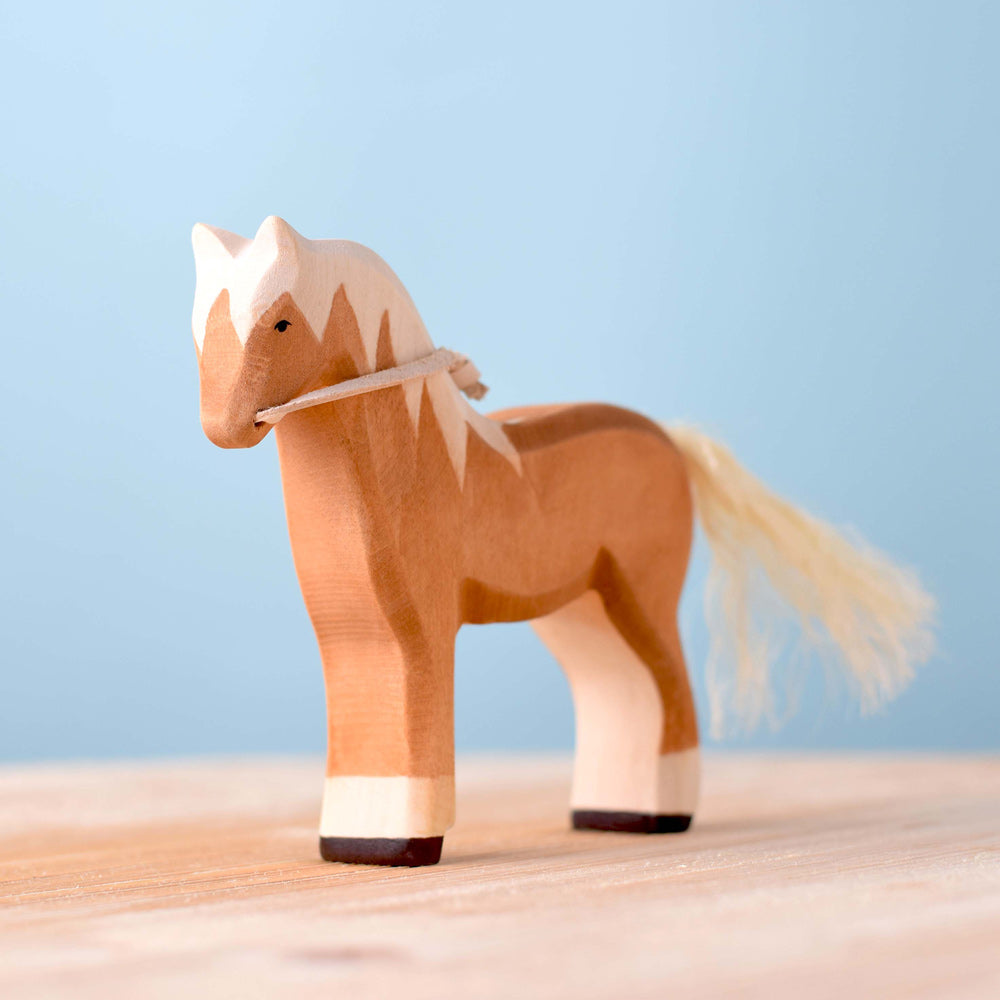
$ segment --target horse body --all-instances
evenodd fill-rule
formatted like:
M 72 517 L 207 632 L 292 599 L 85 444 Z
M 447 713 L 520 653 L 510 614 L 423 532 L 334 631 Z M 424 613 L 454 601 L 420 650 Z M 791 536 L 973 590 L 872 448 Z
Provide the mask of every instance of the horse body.
M 489 445 L 469 423 L 459 429 L 468 436 L 461 483 L 428 389 L 423 388 L 419 421 L 414 425 L 401 387 L 287 416 L 276 428 L 294 559 L 308 610 L 316 631 L 328 687 L 328 804 L 322 832 L 326 856 L 359 858 L 359 839 L 428 840 L 443 835 L 442 821 L 451 821 L 453 796 L 453 637 L 461 624 L 536 619 L 549 615 L 539 631 L 566 664 L 578 705 L 580 755 L 574 797 L 576 813 L 635 813 L 637 815 L 689 815 L 694 806 L 690 791 L 684 803 L 659 803 L 656 790 L 658 755 L 697 745 L 695 716 L 674 621 L 690 544 L 693 511 L 682 459 L 659 427 L 635 413 L 601 405 L 520 412 L 514 422 L 497 422 L 517 449 L 517 464 Z M 614 656 L 598 672 L 573 670 L 583 663 L 560 636 L 580 611 L 589 610 L 587 631 L 621 634 Z M 367 802 L 385 801 L 384 780 L 406 778 L 422 791 L 407 794 L 393 814 L 360 823 Z M 599 594 L 604 615 L 587 608 L 560 619 L 558 611 L 589 592 Z M 644 787 L 628 791 L 637 782 L 637 758 L 645 763 Z
M 683 830 L 691 819 L 698 793 L 697 722 L 675 618 L 692 538 L 691 443 L 678 444 L 655 423 L 629 410 L 596 404 L 522 408 L 486 417 L 469 407 L 446 371 L 418 381 L 288 414 L 275 428 L 295 567 L 323 660 L 329 721 L 327 775 L 321 824 L 321 853 L 330 860 L 400 864 L 433 863 L 454 814 L 453 682 L 455 634 L 462 624 L 530 619 L 569 675 L 576 710 L 577 746 L 572 800 L 576 827 L 650 832 Z M 412 303 L 388 268 L 356 244 L 305 241 L 279 220 L 270 219 L 253 242 L 198 226 L 195 239 L 200 278 L 195 319 L 201 369 L 203 425 L 212 440 L 227 447 L 256 445 L 268 429 L 255 424 L 255 413 L 306 392 L 418 358 L 433 347 Z

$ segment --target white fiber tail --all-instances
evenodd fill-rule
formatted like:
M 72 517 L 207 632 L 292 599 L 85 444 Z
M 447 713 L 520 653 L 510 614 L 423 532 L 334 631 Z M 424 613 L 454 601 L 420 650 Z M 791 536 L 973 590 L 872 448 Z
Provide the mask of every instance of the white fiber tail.
M 667 431 L 682 453 L 691 479 L 696 508 L 711 550 L 712 560 L 706 592 L 706 613 L 711 639 L 708 668 L 713 733 L 719 735 L 734 728 L 752 728 L 764 717 L 776 720 L 770 681 L 777 645 L 776 626 L 782 619 L 773 597 L 779 596 L 800 624 L 805 646 L 836 653 L 864 710 L 871 710 L 898 694 L 912 677 L 914 665 L 927 658 L 933 647 L 931 624 L 936 605 L 914 576 L 862 542 L 850 542 L 830 526 L 776 496 L 737 462 L 726 448 L 691 428 L 672 426 Z

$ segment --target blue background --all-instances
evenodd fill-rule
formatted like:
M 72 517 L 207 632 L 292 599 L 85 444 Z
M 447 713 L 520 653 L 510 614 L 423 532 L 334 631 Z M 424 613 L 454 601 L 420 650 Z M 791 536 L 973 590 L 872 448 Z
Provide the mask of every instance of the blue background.
M 199 220 L 250 235 L 273 212 L 310 237 L 347 237 L 374 247 L 402 276 L 436 341 L 472 354 L 492 386 L 491 407 L 548 400 L 605 399 L 710 428 L 773 487 L 917 567 L 940 602 L 940 653 L 888 712 L 864 720 L 810 677 L 798 717 L 741 745 L 962 749 L 998 748 L 998 420 L 1000 4 L 965 2 L 599 4 L 174 3 L 159 12 L 129 4 L 3 6 L 1 273 L 4 309 L 0 642 L 0 758 L 321 749 L 325 734 L 320 666 L 290 560 L 273 439 L 254 451 L 219 452 L 198 427 L 196 361 L 189 328 L 193 286 L 189 228 Z M 458 668 L 459 747 L 567 747 L 573 738 L 569 692 L 558 669 L 525 625 L 462 630 Z M 683 633 L 704 709 L 700 549 L 683 607 Z

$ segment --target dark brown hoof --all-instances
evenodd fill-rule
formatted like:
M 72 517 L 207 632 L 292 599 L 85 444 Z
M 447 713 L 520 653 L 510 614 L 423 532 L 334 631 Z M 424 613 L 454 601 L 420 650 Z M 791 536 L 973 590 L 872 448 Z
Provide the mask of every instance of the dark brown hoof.
M 627 812 L 592 810 L 575 810 L 572 814 L 572 824 L 574 829 L 632 833 L 678 833 L 686 831 L 690 825 L 692 817 L 688 815 L 662 815 Z
M 325 861 L 356 864 L 415 867 L 437 864 L 440 859 L 444 837 L 412 838 L 380 838 L 320 837 L 320 854 Z

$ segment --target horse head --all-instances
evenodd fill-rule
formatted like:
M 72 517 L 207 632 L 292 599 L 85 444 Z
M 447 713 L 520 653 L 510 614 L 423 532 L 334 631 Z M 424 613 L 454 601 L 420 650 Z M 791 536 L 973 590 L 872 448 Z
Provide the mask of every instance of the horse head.
M 210 441 L 224 448 L 251 447 L 262 441 L 270 425 L 255 423 L 257 411 L 283 403 L 302 392 L 321 385 L 337 348 L 325 334 L 333 296 L 316 267 L 316 254 L 309 242 L 282 220 L 272 215 L 264 221 L 253 240 L 201 224 L 195 225 L 192 236 L 197 276 L 192 326 L 199 357 L 202 426 Z

